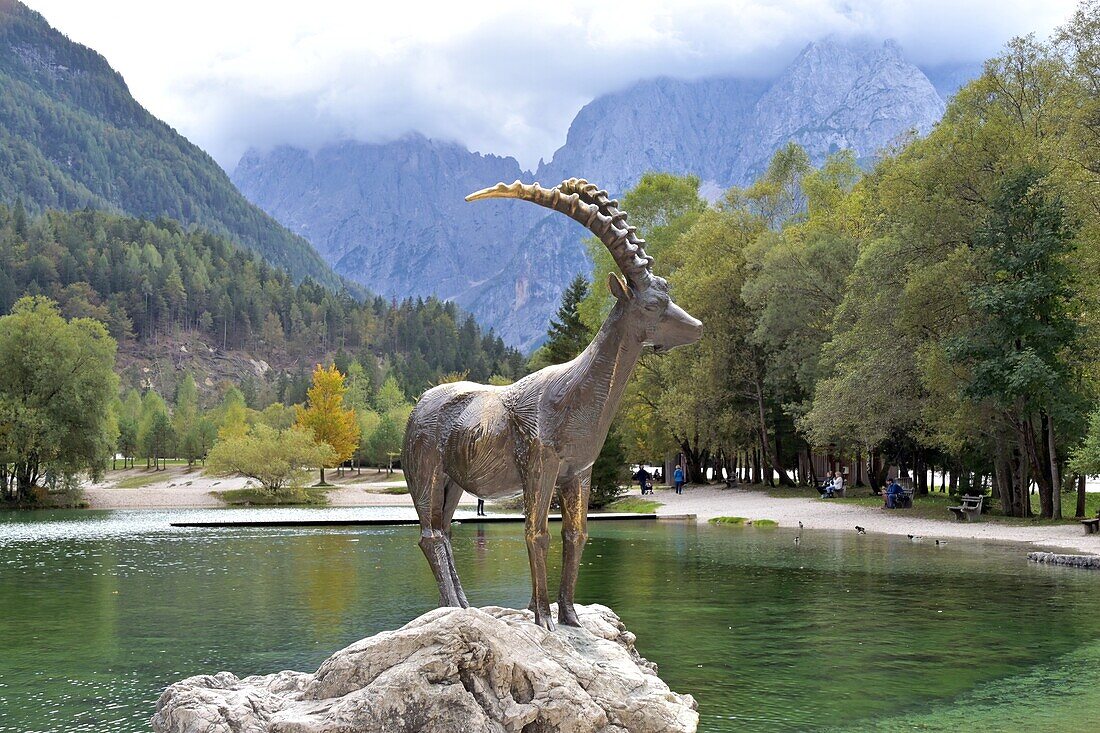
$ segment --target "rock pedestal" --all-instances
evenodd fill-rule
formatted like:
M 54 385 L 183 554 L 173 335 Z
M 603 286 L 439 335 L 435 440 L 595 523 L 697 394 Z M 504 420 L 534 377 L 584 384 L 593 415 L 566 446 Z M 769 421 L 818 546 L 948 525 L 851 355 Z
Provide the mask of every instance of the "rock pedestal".
M 553 733 L 691 733 L 699 722 L 693 697 L 672 692 L 657 675 L 655 666 L 636 653 L 633 636 L 609 608 L 577 605 L 582 628 L 561 627 L 551 633 L 533 624 L 531 612 L 495 607 L 433 610 L 399 629 L 368 637 L 332 655 L 314 674 L 289 672 L 239 679 L 228 672 L 193 677 L 171 685 L 159 699 L 152 724 L 156 733 L 347 733 L 373 731 L 392 733 Z

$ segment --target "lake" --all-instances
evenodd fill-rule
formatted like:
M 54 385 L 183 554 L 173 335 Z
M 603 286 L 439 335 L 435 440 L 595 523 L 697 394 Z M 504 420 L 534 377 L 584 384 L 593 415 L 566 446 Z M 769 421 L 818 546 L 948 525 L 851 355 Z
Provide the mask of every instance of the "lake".
M 681 522 L 593 522 L 577 592 L 578 603 L 604 603 L 617 611 L 672 689 L 698 698 L 703 732 L 839 730 L 1094 730 L 1100 697 L 1100 572 L 1027 564 L 1023 547 L 953 540 L 944 546 L 881 536 L 806 531 L 796 545 L 795 530 L 700 526 Z M 365 636 L 399 626 L 434 606 L 438 594 L 412 528 L 171 529 L 168 521 L 216 516 L 384 516 L 387 510 L 335 509 L 5 513 L 0 521 L 0 732 L 144 731 L 162 687 L 185 676 L 227 670 L 240 674 L 313 669 L 333 651 Z M 455 556 L 472 604 L 524 606 L 530 597 L 526 553 L 520 525 L 462 525 L 455 527 Z M 555 588 L 560 546 L 554 535 L 551 585 Z

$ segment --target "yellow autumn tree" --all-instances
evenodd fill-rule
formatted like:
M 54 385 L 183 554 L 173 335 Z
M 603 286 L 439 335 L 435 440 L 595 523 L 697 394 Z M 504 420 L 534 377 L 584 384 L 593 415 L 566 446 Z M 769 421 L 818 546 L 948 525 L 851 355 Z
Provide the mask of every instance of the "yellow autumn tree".
M 309 431 L 317 442 L 326 444 L 333 449 L 333 461 L 320 466 L 320 485 L 325 485 L 324 468 L 338 466 L 350 458 L 358 447 L 360 436 L 360 429 L 354 410 L 344 409 L 344 396 L 346 391 L 345 376 L 333 365 L 327 369 L 318 364 L 312 374 L 312 384 L 307 393 L 307 405 L 296 407 L 297 425 Z

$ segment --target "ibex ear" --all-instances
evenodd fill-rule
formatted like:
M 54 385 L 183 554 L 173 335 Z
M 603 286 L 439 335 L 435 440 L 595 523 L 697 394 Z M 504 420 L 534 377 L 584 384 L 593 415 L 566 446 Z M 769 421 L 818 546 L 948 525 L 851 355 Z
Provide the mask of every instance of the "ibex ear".
M 624 301 L 630 299 L 632 295 L 631 291 L 626 282 L 621 276 L 613 272 L 609 273 L 608 284 L 610 291 L 617 300 Z

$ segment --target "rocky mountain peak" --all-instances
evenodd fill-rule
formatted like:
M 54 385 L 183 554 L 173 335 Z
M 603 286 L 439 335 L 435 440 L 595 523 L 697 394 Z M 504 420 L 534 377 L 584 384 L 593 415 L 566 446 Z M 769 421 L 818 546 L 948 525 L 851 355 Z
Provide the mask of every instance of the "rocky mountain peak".
M 586 271 L 581 228 L 530 205 L 492 201 L 476 207 L 463 203 L 465 193 L 499 181 L 532 180 L 513 159 L 470 152 L 460 145 L 411 136 L 388 144 L 339 143 L 312 154 L 286 149 L 244 159 L 232 178 L 246 195 L 293 230 L 307 236 L 339 272 L 382 293 L 399 297 L 434 293 L 467 307 L 508 341 L 527 349 L 539 344 L 562 291 L 576 273 Z M 807 45 L 781 74 L 772 79 L 721 77 L 689 81 L 670 78 L 646 79 L 586 104 L 572 121 L 565 144 L 546 162 L 541 162 L 533 177 L 548 186 L 572 176 L 582 176 L 617 194 L 634 185 L 644 172 L 654 170 L 699 175 L 708 193 L 750 182 L 765 169 L 774 151 L 792 140 L 802 145 L 816 162 L 843 148 L 866 160 L 910 130 L 927 131 L 941 117 L 945 103 L 927 76 L 906 59 L 897 43 L 827 38 Z

